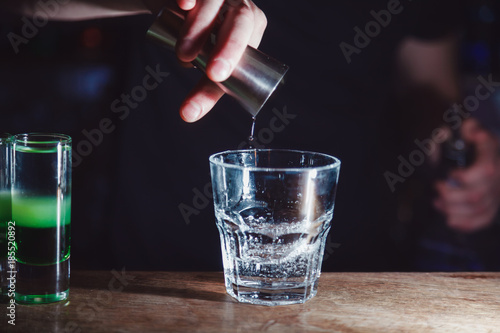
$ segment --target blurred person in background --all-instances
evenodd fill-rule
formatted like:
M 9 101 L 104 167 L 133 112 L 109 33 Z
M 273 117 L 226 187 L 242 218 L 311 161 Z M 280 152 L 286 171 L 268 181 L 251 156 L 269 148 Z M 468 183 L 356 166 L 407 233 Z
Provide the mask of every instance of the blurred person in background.
M 422 179 L 427 181 L 419 184 L 417 178 L 406 188 L 415 205 L 405 213 L 407 219 L 413 219 L 416 229 L 416 270 L 463 271 L 500 270 L 500 246 L 498 241 L 500 237 L 500 219 L 498 209 L 500 188 L 499 165 L 500 95 L 498 41 L 496 32 L 500 24 L 498 18 L 500 7 L 498 3 L 487 0 L 466 3 L 465 10 L 461 16 L 462 26 L 454 52 L 458 61 L 460 72 L 458 83 L 460 95 L 440 111 L 442 124 L 453 135 L 440 145 L 434 154 L 433 162 L 420 170 Z M 428 134 L 419 139 L 429 138 Z
M 71 1 L 57 4 L 50 21 L 36 27 L 34 19 L 43 6 L 35 1 L 10 2 L 22 15 L 8 17 L 3 27 L 2 61 L 5 74 L 2 79 L 2 131 L 60 131 L 72 135 L 74 152 L 73 221 L 73 261 L 75 267 L 181 270 L 221 270 L 218 232 L 215 227 L 208 170 L 208 155 L 223 150 L 245 147 L 252 120 L 233 100 L 223 98 L 212 112 L 208 112 L 222 95 L 205 77 L 197 86 L 200 74 L 177 65 L 192 60 L 202 42 L 184 42 L 196 36 L 203 38 L 216 18 L 225 17 L 227 32 L 217 41 L 222 45 L 207 72 L 212 80 L 222 80 L 229 74 L 216 59 L 225 58 L 233 69 L 243 47 L 250 43 L 291 66 L 277 99 L 269 102 L 257 118 L 256 147 L 287 148 L 319 151 L 341 158 L 342 168 L 331 234 L 327 240 L 323 270 L 343 271 L 499 269 L 498 246 L 489 243 L 475 259 L 475 266 L 462 264 L 471 258 L 460 255 L 461 265 L 449 265 L 447 254 L 460 252 L 461 245 L 448 252 L 449 234 L 469 235 L 485 232 L 497 238 L 496 219 L 499 203 L 498 139 L 477 123 L 459 114 L 462 138 L 475 147 L 474 161 L 464 169 L 454 169 L 443 178 L 436 179 L 439 148 L 428 154 L 414 141 L 432 138 L 437 148 L 449 131 L 436 138 L 433 130 L 451 126 L 445 115 L 450 106 L 463 98 L 457 72 L 457 37 L 459 33 L 462 3 L 447 1 L 323 1 L 312 4 L 294 1 L 232 1 L 212 0 L 178 1 L 190 14 L 176 57 L 144 40 L 144 34 L 164 2 Z M 144 96 L 136 95 L 148 74 L 158 84 Z M 497 82 L 485 75 L 485 89 L 497 89 Z M 174 111 L 180 108 L 183 119 L 194 124 L 184 123 Z M 267 32 L 259 45 L 266 22 Z M 230 42 L 230 35 L 237 36 L 236 43 Z M 416 159 L 422 155 L 427 162 Z

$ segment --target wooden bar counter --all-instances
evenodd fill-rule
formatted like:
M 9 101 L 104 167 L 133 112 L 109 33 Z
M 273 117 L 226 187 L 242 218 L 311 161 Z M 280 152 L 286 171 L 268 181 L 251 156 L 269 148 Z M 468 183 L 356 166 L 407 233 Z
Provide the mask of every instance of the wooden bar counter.
M 221 332 L 444 332 L 500 332 L 500 273 L 323 273 L 320 280 L 318 294 L 305 304 L 273 307 L 240 304 L 226 294 L 223 281 L 223 274 L 219 272 L 130 272 L 123 270 L 106 271 L 72 271 L 69 302 L 48 305 L 30 306 L 16 305 L 15 310 L 15 326 L 8 324 L 7 305 L 2 303 L 0 332 Z

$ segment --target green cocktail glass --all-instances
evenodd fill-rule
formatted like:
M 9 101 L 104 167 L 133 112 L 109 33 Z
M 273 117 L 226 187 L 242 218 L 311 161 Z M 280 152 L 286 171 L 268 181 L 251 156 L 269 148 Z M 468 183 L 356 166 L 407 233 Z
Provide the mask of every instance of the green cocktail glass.
M 15 224 L 15 254 L 17 273 L 15 298 L 17 303 L 34 304 L 41 304 L 67 300 L 69 293 L 70 261 L 71 201 L 71 138 L 65 135 L 55 134 L 32 133 L 28 134 L 15 135 L 13 142 L 12 209 L 12 219 Z

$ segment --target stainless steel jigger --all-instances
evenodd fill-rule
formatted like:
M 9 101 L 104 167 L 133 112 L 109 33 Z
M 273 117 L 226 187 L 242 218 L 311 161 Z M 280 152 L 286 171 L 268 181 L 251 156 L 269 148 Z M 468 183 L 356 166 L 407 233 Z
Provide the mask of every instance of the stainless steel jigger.
M 248 45 L 241 59 L 234 69 L 231 76 L 225 81 L 216 83 L 223 91 L 234 98 L 254 117 L 256 116 L 271 95 L 282 80 L 289 67 L 253 48 Z M 169 49 L 174 50 L 180 28 L 184 19 L 181 13 L 164 8 L 147 32 L 147 36 L 154 41 Z M 213 44 L 209 40 L 204 46 L 202 51 L 199 55 L 192 63 L 198 68 L 205 72 L 208 59 L 210 52 L 213 48 Z

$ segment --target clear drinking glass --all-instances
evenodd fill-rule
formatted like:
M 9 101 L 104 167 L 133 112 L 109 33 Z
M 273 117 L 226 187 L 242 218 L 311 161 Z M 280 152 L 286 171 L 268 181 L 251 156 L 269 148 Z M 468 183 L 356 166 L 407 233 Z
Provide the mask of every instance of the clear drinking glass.
M 15 296 L 16 302 L 32 304 L 50 303 L 67 299 L 69 292 L 69 273 L 71 213 L 71 139 L 68 135 L 57 134 L 31 133 L 15 135 L 13 139 L 12 209 L 12 219 L 15 223 L 15 238 L 16 250 L 15 254 L 17 271 L 16 292 Z
M 9 281 L 8 278 L 10 277 L 7 257 L 8 249 L 8 244 L 7 225 L 11 218 L 11 156 L 12 152 L 11 135 L 4 133 L 0 135 L 0 276 L 1 298 L 7 298 Z
M 283 305 L 304 302 L 316 295 L 326 237 L 330 228 L 341 161 L 333 157 L 318 153 L 301 151 L 272 150 L 246 150 L 222 152 L 211 156 L 210 162 L 216 220 L 221 240 L 226 290 L 232 296 L 241 302 L 264 305 Z

